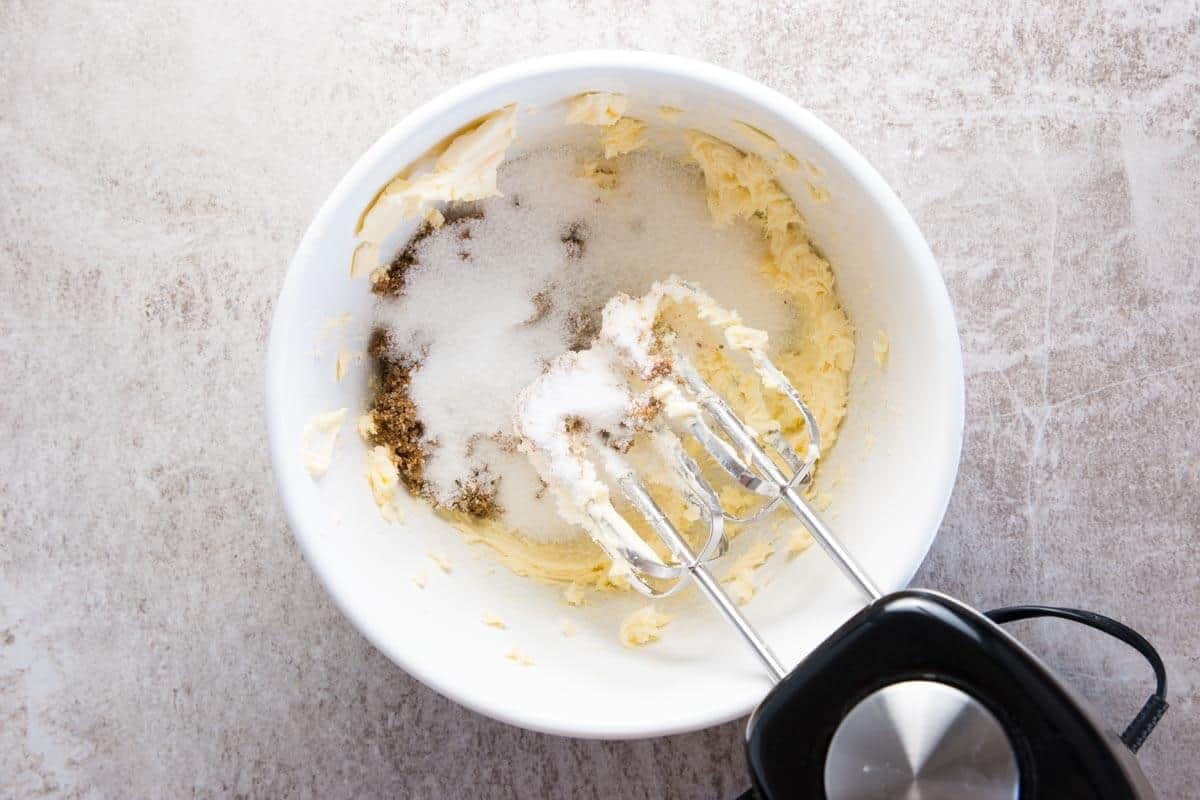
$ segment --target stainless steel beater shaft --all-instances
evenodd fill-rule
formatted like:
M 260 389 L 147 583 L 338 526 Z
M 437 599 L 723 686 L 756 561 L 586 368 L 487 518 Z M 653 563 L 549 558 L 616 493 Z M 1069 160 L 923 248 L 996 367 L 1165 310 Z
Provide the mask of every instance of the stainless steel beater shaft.
M 787 672 L 778 658 L 721 587 L 718 581 L 700 560 L 698 556 L 647 494 L 645 499 L 650 501 L 642 509 L 649 521 L 678 559 L 688 570 L 693 579 L 714 606 L 718 608 L 753 650 L 768 671 L 773 683 L 780 682 Z
M 793 487 L 784 485 L 781 490 L 782 497 L 789 510 L 800 519 L 842 571 L 849 578 L 873 601 L 882 597 L 882 593 L 861 568 L 849 555 L 811 508 Z M 764 455 L 767 462 L 771 460 Z M 760 464 L 760 468 L 767 469 Z

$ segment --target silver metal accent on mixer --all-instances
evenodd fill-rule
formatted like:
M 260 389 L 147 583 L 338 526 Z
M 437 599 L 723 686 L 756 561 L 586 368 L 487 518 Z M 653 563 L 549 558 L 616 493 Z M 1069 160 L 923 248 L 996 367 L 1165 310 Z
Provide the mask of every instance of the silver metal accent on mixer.
M 825 763 L 824 782 L 828 800 L 873 800 L 877 798 L 906 798 L 910 800 L 1014 800 L 1019 790 L 1018 765 L 1011 742 L 997 718 L 977 700 L 960 690 L 940 682 L 916 680 L 888 685 L 863 699 L 843 718 L 832 739 Z

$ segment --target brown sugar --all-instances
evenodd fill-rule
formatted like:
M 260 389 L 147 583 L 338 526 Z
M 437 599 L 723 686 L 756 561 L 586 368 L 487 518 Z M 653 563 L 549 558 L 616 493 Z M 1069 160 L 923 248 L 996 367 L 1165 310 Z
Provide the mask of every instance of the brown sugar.
M 534 308 L 533 312 L 527 319 L 522 322 L 522 326 L 532 326 L 538 323 L 548 315 L 553 307 L 553 303 L 550 289 L 545 289 L 536 293 L 530 298 Z
M 444 219 L 447 224 L 457 223 L 466 220 L 478 220 L 484 218 L 485 213 L 481 205 L 477 202 L 461 202 L 452 204 L 443 210 Z M 460 238 L 470 238 L 469 231 L 466 236 L 460 236 Z
M 571 223 L 561 234 L 559 239 L 564 243 L 567 259 L 578 259 L 582 257 L 586 249 L 586 243 L 590 233 L 589 226 L 585 222 L 580 221 Z
M 513 454 L 519 451 L 520 438 L 516 435 L 497 432 L 488 437 L 500 447 L 501 451 L 507 454 Z
M 672 367 L 670 362 L 664 358 L 663 358 L 656 361 L 650 372 L 649 377 L 652 378 L 664 377 L 672 372 Z
M 425 428 L 409 393 L 413 372 L 420 367 L 414 360 L 403 358 L 398 360 L 391 354 L 386 331 L 376 330 L 372 336 L 367 350 L 379 365 L 379 379 L 370 411 L 376 427 L 371 443 L 388 447 L 396 456 L 399 474 L 407 489 L 416 496 L 424 493 L 424 469 L 429 446 L 425 439 Z
M 395 257 L 378 280 L 374 282 L 372 289 L 374 293 L 383 296 L 398 297 L 403 295 L 407 273 L 418 264 L 416 251 L 420 243 L 430 235 L 434 229 L 427 223 L 423 223 L 405 246 Z
M 488 519 L 496 517 L 504 512 L 497 500 L 499 478 L 491 477 L 485 468 L 475 469 L 469 479 L 455 481 L 458 491 L 450 506 L 454 509 L 480 519 Z
M 397 359 L 392 350 L 386 330 L 375 330 L 367 350 L 379 365 L 379 377 L 370 412 L 376 428 L 371 444 L 386 446 L 394 453 L 400 478 L 411 493 L 437 503 L 426 490 L 424 471 L 430 448 L 436 444 L 425 439 L 425 427 L 410 393 L 412 375 L 420 366 L 418 361 L 403 357 Z M 497 501 L 499 479 L 490 476 L 485 469 L 476 469 L 468 479 L 456 481 L 458 491 L 450 506 L 454 509 L 482 519 L 494 518 L 504 511 Z
M 403 295 L 408 272 L 419 264 L 417 252 L 422 242 L 431 236 L 436 229 L 427 223 L 422 223 L 411 238 L 395 257 L 380 277 L 372 286 L 372 291 L 376 294 L 389 297 L 399 297 Z M 449 206 L 443 214 L 444 226 L 455 229 L 460 240 L 467 241 L 472 237 L 469 222 L 483 218 L 484 212 L 477 204 L 468 203 Z M 464 261 L 470 258 L 470 253 L 464 250 L 459 254 Z
M 657 417 L 661 412 L 663 408 L 663 402 L 655 397 L 645 397 L 638 401 L 634 406 L 630 413 L 630 418 L 639 428 L 644 426 Z
M 568 337 L 568 348 L 573 351 L 580 351 L 589 347 L 600 332 L 601 326 L 601 320 L 600 309 L 592 311 L 584 310 L 575 310 L 569 313 L 566 318 L 566 326 Z

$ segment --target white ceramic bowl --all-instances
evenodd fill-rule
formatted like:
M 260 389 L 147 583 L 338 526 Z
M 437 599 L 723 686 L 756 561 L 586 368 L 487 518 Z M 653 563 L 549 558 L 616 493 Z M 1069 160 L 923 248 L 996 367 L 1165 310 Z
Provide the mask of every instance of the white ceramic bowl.
M 747 714 L 769 688 L 754 656 L 692 589 L 667 607 L 676 617 L 659 643 L 630 650 L 617 643 L 619 620 L 645 601 L 636 596 L 596 598 L 580 609 L 565 606 L 560 588 L 514 576 L 414 502 L 403 525 L 389 527 L 379 517 L 364 480 L 365 447 L 353 432 L 352 419 L 367 406 L 366 365 L 335 383 L 332 365 L 339 346 L 362 352 L 372 302 L 367 281 L 347 277 L 356 221 L 382 184 L 434 145 L 472 120 L 509 103 L 519 102 L 518 145 L 536 144 L 540 132 L 561 126 L 565 99 L 587 90 L 621 91 L 630 97 L 630 115 L 651 119 L 660 104 L 686 110 L 679 126 L 699 128 L 752 151 L 757 148 L 732 121 L 749 123 L 816 168 L 779 176 L 809 220 L 816 241 L 834 266 L 842 299 L 859 334 L 848 418 L 822 473 L 826 484 L 840 475 L 826 518 L 884 591 L 902 588 L 912 578 L 938 530 L 956 475 L 963 422 L 963 381 L 958 337 L 946 290 L 925 240 L 891 189 L 845 141 L 795 102 L 745 77 L 693 60 L 633 52 L 588 52 L 543 58 L 500 69 L 460 85 L 408 115 L 360 158 L 321 208 L 291 263 L 275 312 L 267 362 L 267 412 L 271 454 L 286 512 L 300 547 L 338 606 L 371 642 L 402 668 L 446 696 L 489 716 L 526 728 L 581 737 L 632 738 L 698 729 Z M 788 666 L 796 663 L 865 602 L 816 546 L 789 563 L 779 557 L 765 569 L 770 581 L 744 610 Z M 351 410 L 328 475 L 314 482 L 302 465 L 301 430 L 312 415 L 344 406 Z M 886 330 L 892 345 L 886 369 L 871 357 L 876 331 Z M 514 645 L 534 659 L 533 666 L 517 666 L 502 657 Z M 454 566 L 449 575 L 431 567 L 428 552 L 443 553 Z M 482 625 L 483 612 L 496 613 L 508 623 L 506 631 Z M 813 202 L 808 181 L 828 190 L 828 202 Z M 329 329 L 325 322 L 348 311 L 350 323 Z M 427 587 L 418 589 L 410 577 L 427 570 Z M 575 636 L 561 634 L 562 617 L 573 620 Z

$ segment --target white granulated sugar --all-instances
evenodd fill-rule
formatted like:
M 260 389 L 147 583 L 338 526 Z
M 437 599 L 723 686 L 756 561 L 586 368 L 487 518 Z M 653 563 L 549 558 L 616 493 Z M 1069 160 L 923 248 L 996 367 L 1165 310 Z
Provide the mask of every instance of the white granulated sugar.
M 473 204 L 482 217 L 455 219 L 456 206 L 446 210 L 447 223 L 414 246 L 415 263 L 407 273 L 403 296 L 380 300 L 377 321 L 390 332 L 393 348 L 420 361 L 409 390 L 433 445 L 424 471 L 428 487 L 441 503 L 453 502 L 459 482 L 481 468 L 500 479 L 498 501 L 505 509 L 503 521 L 537 541 L 582 536 L 556 516 L 553 502 L 523 457 L 488 440 L 512 434 L 511 420 L 517 395 L 562 351 L 586 347 L 599 328 L 599 311 L 615 293 L 643 294 L 653 282 L 673 274 L 701 283 L 718 302 L 774 336 L 792 327 L 792 311 L 755 268 L 766 258 L 766 242 L 748 222 L 717 229 L 708 211 L 701 172 L 651 152 L 638 152 L 600 164 L 617 172 L 616 187 L 606 190 L 580 175 L 581 164 L 596 157 L 587 150 L 561 147 L 536 151 L 502 165 L 497 183 L 504 195 Z
M 506 450 L 488 439 L 479 443 L 473 454 L 478 463 L 487 463 L 490 473 L 502 477 L 497 486 L 496 502 L 504 509 L 504 523 L 537 541 L 550 541 L 562 538 L 566 532 L 563 520 L 556 514 L 553 500 L 534 467 L 523 453 Z
M 537 468 L 558 499 L 559 516 L 567 520 L 584 520 L 584 509 L 590 501 L 602 498 L 608 492 L 601 484 L 594 464 L 576 446 L 577 436 L 596 437 L 603 431 L 611 435 L 632 412 L 634 400 L 626 373 L 605 342 L 599 342 L 584 351 L 564 354 L 517 397 L 514 417 L 518 433 L 531 449 L 530 456 L 538 461 Z M 565 428 L 571 418 L 586 423 L 587 430 L 571 435 Z

